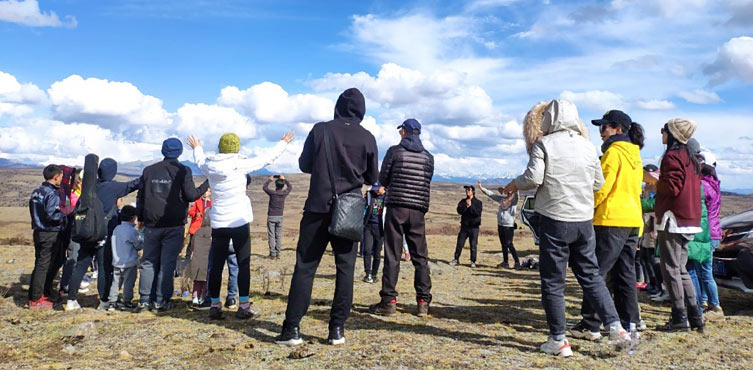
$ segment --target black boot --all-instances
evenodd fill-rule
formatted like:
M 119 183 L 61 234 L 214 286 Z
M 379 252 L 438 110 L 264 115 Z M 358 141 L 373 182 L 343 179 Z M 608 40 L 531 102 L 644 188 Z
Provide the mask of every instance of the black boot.
M 703 333 L 705 325 L 702 310 L 700 306 L 696 304 L 697 305 L 688 305 L 687 308 L 688 319 L 691 330 L 696 330 L 700 333 Z
M 688 317 L 687 312 L 685 308 L 672 308 L 670 321 L 662 328 L 666 331 L 689 331 L 690 329 L 688 321 Z

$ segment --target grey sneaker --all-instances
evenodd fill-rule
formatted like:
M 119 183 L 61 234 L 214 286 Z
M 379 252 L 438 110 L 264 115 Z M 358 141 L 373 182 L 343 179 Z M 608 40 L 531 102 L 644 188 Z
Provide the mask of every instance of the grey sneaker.
M 100 301 L 99 306 L 98 304 L 97 310 L 105 310 L 105 311 L 109 310 L 110 306 L 110 304 L 111 303 L 107 302 Z
M 475 262 L 471 262 L 470 265 L 471 268 L 476 268 L 477 266 Z
M 453 259 L 449 264 L 450 266 L 454 266 L 458 265 L 458 261 L 457 259 Z

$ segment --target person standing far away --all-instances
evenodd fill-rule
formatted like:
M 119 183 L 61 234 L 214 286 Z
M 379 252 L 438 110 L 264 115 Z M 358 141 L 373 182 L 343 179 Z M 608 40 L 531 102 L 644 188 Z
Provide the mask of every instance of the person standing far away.
M 267 150 L 262 155 L 250 158 L 239 154 L 241 146 L 240 138 L 235 133 L 226 133 L 220 138 L 218 146 L 219 153 L 215 155 L 205 156 L 201 141 L 192 136 L 188 137 L 188 144 L 193 150 L 193 161 L 207 177 L 213 193 L 213 204 L 209 211 L 212 238 L 210 250 L 212 265 L 209 270 L 209 288 L 211 304 L 208 316 L 212 319 L 222 319 L 222 306 L 220 300 L 220 294 L 223 268 L 228 255 L 231 241 L 237 257 L 239 266 L 238 284 L 239 290 L 239 305 L 236 314 L 237 318 L 246 319 L 254 317 L 256 313 L 250 306 L 249 296 L 250 280 L 250 224 L 253 220 L 252 206 L 247 193 L 247 174 L 265 167 L 280 157 L 294 137 L 293 132 L 286 132 L 275 146 Z
M 361 243 L 363 251 L 363 258 L 365 274 L 362 282 L 371 283 L 376 283 L 375 277 L 378 272 L 381 260 L 382 247 L 384 239 L 384 201 L 386 192 L 386 188 L 382 186 L 377 182 L 364 194 L 367 204 L 367 208 L 364 214 L 364 229 Z
M 475 188 L 471 185 L 464 186 L 466 198 L 460 200 L 457 207 L 457 212 L 461 217 L 461 226 L 457 237 L 457 241 L 454 258 L 450 263 L 451 266 L 458 265 L 460 256 L 466 240 L 469 239 L 470 249 L 471 269 L 476 267 L 478 237 L 481 222 L 482 206 L 482 202 L 475 197 Z
M 384 230 L 385 238 L 385 257 L 379 303 L 372 305 L 369 309 L 372 313 L 388 316 L 395 315 L 398 294 L 396 290 L 402 253 L 403 235 L 407 243 L 414 268 L 414 284 L 417 304 L 416 313 L 420 318 L 429 314 L 429 306 L 432 299 L 430 271 L 428 264 L 428 249 L 425 232 L 425 213 L 429 210 L 431 181 L 434 171 L 434 158 L 423 146 L 420 139 L 421 125 L 416 119 L 408 119 L 399 127 L 402 139 L 400 143 L 389 148 L 383 160 L 380 175 L 380 183 L 387 188 L 385 201 L 386 213 Z
M 144 226 L 144 242 L 140 267 L 139 293 L 140 299 L 136 312 L 151 308 L 161 311 L 166 311 L 176 306 L 171 299 L 173 292 L 173 279 L 178 255 L 182 248 L 187 217 L 188 203 L 197 200 L 207 191 L 210 183 L 206 180 L 197 188 L 194 182 L 191 169 L 178 161 L 178 157 L 182 154 L 183 148 L 181 141 L 175 137 L 164 140 L 162 147 L 163 160 L 144 168 L 141 178 L 141 186 L 137 195 L 137 211 L 138 219 Z
M 536 189 L 534 212 L 538 213 L 540 240 L 539 251 L 542 300 L 549 329 L 548 341 L 539 348 L 545 353 L 565 357 L 572 356 L 573 352 L 566 337 L 566 325 L 564 292 L 566 272 L 569 264 L 586 297 L 610 333 L 610 339 L 624 349 L 631 347 L 632 341 L 630 334 L 622 327 L 613 301 L 601 275 L 595 253 L 595 242 L 593 225 L 594 207 L 594 192 L 599 190 L 604 182 L 602 171 L 594 146 L 587 138 L 587 131 L 581 122 L 575 104 L 565 100 L 554 100 L 550 102 L 539 102 L 525 116 L 523 131 L 529 156 L 529 161 L 525 172 L 499 190 L 504 196 L 511 197 L 519 190 Z
M 269 249 L 269 258 L 276 259 L 280 258 L 282 239 L 283 216 L 285 200 L 292 190 L 290 182 L 282 175 L 269 176 L 271 177 L 263 184 L 263 191 L 269 196 L 269 200 L 267 218 L 267 226 Z M 274 181 L 275 185 L 274 191 L 268 186 Z
M 511 198 L 505 198 L 498 194 L 493 193 L 492 191 L 483 187 L 480 180 L 477 180 L 477 185 L 482 192 L 494 201 L 499 204 L 497 215 L 498 228 L 498 232 L 503 254 L 503 261 L 496 267 L 509 268 L 508 251 L 512 255 L 514 262 L 514 269 L 518 270 L 521 269 L 517 253 L 513 244 L 514 234 L 516 226 L 515 217 L 519 196 L 517 192 Z
M 311 174 L 309 191 L 300 225 L 299 239 L 296 251 L 296 262 L 289 293 L 286 313 L 281 332 L 275 341 L 279 344 L 296 345 L 301 343 L 299 324 L 309 307 L 314 277 L 328 242 L 332 248 L 337 268 L 334 297 L 330 314 L 328 343 L 335 345 L 345 343 L 344 328 L 352 307 L 354 271 L 358 243 L 331 235 L 328 230 L 331 220 L 330 208 L 333 198 L 333 188 L 337 194 L 350 193 L 360 194 L 363 184 L 372 184 L 378 180 L 378 150 L 374 136 L 360 125 L 365 113 L 365 99 L 358 89 L 350 88 L 340 95 L 335 106 L 334 120 L 316 123 L 308 134 L 299 161 L 299 167 L 302 172 Z M 325 152 L 325 136 L 328 142 L 329 152 Z M 331 169 L 328 165 L 328 154 L 333 164 Z M 336 181 L 333 185 L 329 171 Z
M 600 119 L 592 120 L 592 124 L 598 126 L 603 143 L 601 147 L 603 154 L 600 160 L 603 176 L 605 180 L 603 185 L 594 195 L 595 212 L 593 221 L 596 245 L 596 255 L 600 273 L 605 280 L 610 275 L 609 284 L 622 326 L 631 330 L 639 325 L 640 317 L 636 285 L 635 257 L 643 225 L 641 199 L 643 172 L 640 151 L 644 142 L 644 132 L 642 126 L 634 121 L 625 113 L 619 110 L 610 110 Z M 601 338 L 600 328 L 601 322 L 589 301 L 583 298 L 581 308 L 582 320 L 569 330 L 572 337 L 589 340 L 597 340 Z

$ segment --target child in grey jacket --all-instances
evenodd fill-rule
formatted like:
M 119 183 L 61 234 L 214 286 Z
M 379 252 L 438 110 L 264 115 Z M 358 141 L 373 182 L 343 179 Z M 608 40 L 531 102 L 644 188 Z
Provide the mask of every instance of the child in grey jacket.
M 113 266 L 113 277 L 109 299 L 110 306 L 109 310 L 122 309 L 131 309 L 136 306 L 132 303 L 133 297 L 133 292 L 136 279 L 139 260 L 139 250 L 141 250 L 143 245 L 143 234 L 134 227 L 137 221 L 136 208 L 127 204 L 121 210 L 119 215 L 121 223 L 115 229 L 112 236 Z M 123 301 L 118 303 L 118 297 L 121 286 L 123 287 Z

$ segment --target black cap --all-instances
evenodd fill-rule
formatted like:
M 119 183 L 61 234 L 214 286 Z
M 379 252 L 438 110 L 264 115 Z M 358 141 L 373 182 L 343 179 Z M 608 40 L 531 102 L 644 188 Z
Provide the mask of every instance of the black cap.
M 606 112 L 602 118 L 602 119 L 593 120 L 591 121 L 593 125 L 600 126 L 606 124 L 620 125 L 628 130 L 633 123 L 631 118 L 625 113 L 619 110 L 611 110 Z
M 470 185 L 466 185 L 465 184 L 464 189 L 469 189 L 475 192 L 475 190 L 474 186 Z

